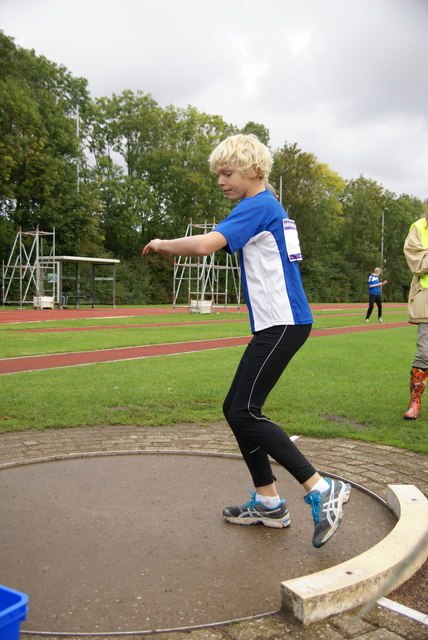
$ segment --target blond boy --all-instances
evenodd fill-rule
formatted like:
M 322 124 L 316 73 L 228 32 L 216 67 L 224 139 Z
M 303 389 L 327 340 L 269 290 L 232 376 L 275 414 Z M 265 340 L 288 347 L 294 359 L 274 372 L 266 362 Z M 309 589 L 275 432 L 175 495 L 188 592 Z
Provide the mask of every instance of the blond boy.
M 242 281 L 253 337 L 243 355 L 223 405 L 223 412 L 235 436 L 256 488 L 249 502 L 224 509 L 223 516 L 228 522 L 245 525 L 258 523 L 275 528 L 285 528 L 291 524 L 286 501 L 279 497 L 269 455 L 288 470 L 307 492 L 303 499 L 311 506 L 315 527 L 312 542 L 315 547 L 320 547 L 328 541 L 339 527 L 343 514 L 343 505 L 350 497 L 350 486 L 342 481 L 321 477 L 280 426 L 262 414 L 263 404 L 289 362 L 309 336 L 313 320 L 303 287 L 298 262 L 301 256 L 296 226 L 278 201 L 266 187 L 272 166 L 272 157 L 267 147 L 253 135 L 240 134 L 227 138 L 215 148 L 209 159 L 210 167 L 218 176 L 218 184 L 229 200 L 239 202 L 233 211 L 208 234 L 167 240 L 154 239 L 143 250 L 143 256 L 155 251 L 163 255 L 204 256 L 221 249 L 230 253 L 239 252 Z

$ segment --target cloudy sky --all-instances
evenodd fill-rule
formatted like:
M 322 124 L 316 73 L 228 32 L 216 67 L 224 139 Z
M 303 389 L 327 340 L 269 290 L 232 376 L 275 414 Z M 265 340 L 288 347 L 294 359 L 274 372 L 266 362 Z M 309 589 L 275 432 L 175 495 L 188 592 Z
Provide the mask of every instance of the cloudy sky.
M 220 115 L 228 122 L 241 127 L 251 120 L 265 125 L 270 131 L 272 150 L 294 141 L 302 151 L 311 152 L 347 180 L 362 175 L 375 180 L 397 195 L 405 193 L 427 200 L 428 192 L 428 0 L 218 0 L 211 2 L 200 0 L 0 0 L 0 28 L 19 45 L 66 67 L 73 75 L 87 78 L 92 97 L 109 96 L 127 89 L 151 94 L 160 106 L 184 107 L 191 105 L 206 113 Z

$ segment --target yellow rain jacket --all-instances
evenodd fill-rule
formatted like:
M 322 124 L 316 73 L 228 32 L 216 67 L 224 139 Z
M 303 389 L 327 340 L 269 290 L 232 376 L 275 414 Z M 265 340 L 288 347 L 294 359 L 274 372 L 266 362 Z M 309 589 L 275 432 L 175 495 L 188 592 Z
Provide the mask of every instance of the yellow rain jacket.
M 404 253 L 409 267 L 413 275 L 408 302 L 408 319 L 411 324 L 428 323 L 428 235 L 427 218 L 424 217 L 412 224 L 404 244 Z

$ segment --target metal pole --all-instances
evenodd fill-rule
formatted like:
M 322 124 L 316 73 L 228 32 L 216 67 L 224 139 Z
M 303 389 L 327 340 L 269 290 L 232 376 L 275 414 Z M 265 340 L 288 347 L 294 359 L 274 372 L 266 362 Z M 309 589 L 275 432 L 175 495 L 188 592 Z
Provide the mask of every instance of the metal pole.
M 77 157 L 76 168 L 76 184 L 77 196 L 79 196 L 80 192 L 80 162 L 79 157 Z M 79 144 L 80 142 L 80 120 L 79 105 L 77 102 L 76 109 L 76 135 L 78 142 Z M 80 143 L 79 146 L 79 151 L 77 152 L 80 152 Z
M 116 308 L 116 263 L 114 263 L 113 266 L 113 308 Z
M 78 306 L 78 302 L 79 298 L 78 299 L 79 293 L 79 265 L 78 261 L 76 261 L 75 272 L 75 276 L 76 280 L 75 285 L 75 295 L 76 293 L 75 307 L 77 310 Z
M 55 261 L 56 252 L 55 243 L 55 228 L 53 228 L 52 237 L 52 253 L 51 251 L 52 257 L 53 279 L 53 290 L 54 302 L 55 300 L 55 295 L 57 298 L 57 302 L 59 302 L 58 289 L 58 278 L 57 265 Z
M 42 296 L 41 285 L 40 265 L 39 258 L 39 227 L 36 227 L 35 243 L 36 255 L 35 266 L 36 264 L 36 295 L 38 296 L 38 300 L 41 309 L 41 294 Z
M 280 195 L 279 199 L 281 206 L 282 204 L 282 192 L 283 176 L 288 170 L 289 169 L 284 169 L 286 170 L 281 171 L 280 176 Z
M 95 273 L 96 267 L 94 262 L 92 265 L 92 308 L 95 308 Z
M 63 309 L 63 293 L 62 272 L 62 261 L 59 261 L 56 263 L 57 265 L 58 281 L 58 300 L 59 308 Z
M 23 284 L 22 280 L 23 276 L 22 267 L 22 230 L 20 227 L 19 236 L 19 289 L 20 307 L 22 310 L 23 306 Z
M 384 235 L 385 215 L 385 211 L 389 208 L 387 207 L 386 207 L 382 209 L 382 213 L 381 232 L 381 266 L 383 266 L 384 262 Z

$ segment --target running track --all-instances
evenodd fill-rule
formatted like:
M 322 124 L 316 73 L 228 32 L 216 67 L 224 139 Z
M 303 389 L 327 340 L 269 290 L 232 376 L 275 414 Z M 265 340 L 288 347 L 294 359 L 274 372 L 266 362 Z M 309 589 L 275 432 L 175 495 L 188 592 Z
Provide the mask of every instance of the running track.
M 100 350 L 14 358 L 0 359 L 0 374 L 6 374 L 90 364 L 143 358 L 225 348 L 235 346 L 245 346 L 252 336 L 238 337 L 131 347 Z M 101 309 L 35 310 L 30 309 L 16 310 L 0 310 L 0 323 L 22 323 L 51 320 L 132 317 L 167 314 L 172 312 L 171 308 L 157 308 L 125 309 Z M 331 329 L 314 329 L 310 337 L 316 337 L 343 334 L 351 332 L 361 332 L 411 326 L 406 322 L 390 322 L 379 325 L 375 320 L 370 324 Z M 334 311 L 356 308 L 355 305 L 338 305 Z M 320 305 L 311 305 L 312 312 L 327 308 Z M 189 313 L 187 308 L 174 309 L 174 313 Z M 216 319 L 207 321 L 241 322 L 241 320 Z M 83 327 L 79 330 L 94 330 L 102 327 Z M 395 310 L 402 305 L 390 304 Z M 365 303 L 360 307 L 362 311 L 368 307 Z M 146 325 L 142 324 L 137 326 L 156 326 L 156 324 Z M 46 331 L 45 328 L 36 331 Z M 51 332 L 56 329 L 46 329 Z M 219 315 L 228 313 L 223 311 Z M 385 303 L 384 308 L 389 308 Z M 407 308 L 403 303 L 402 308 Z M 333 311 L 332 307 L 327 309 Z

